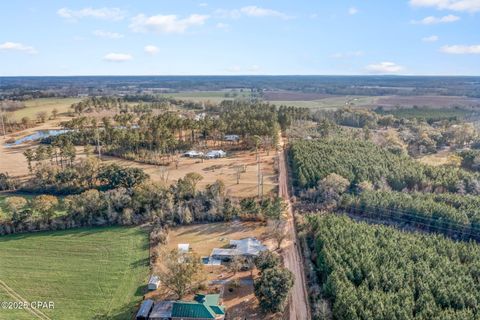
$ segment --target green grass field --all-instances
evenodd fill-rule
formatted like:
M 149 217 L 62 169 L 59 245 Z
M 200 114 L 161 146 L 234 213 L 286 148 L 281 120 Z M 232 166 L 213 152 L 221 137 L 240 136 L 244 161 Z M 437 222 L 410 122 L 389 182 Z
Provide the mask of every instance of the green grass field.
M 26 301 L 54 301 L 54 310 L 43 309 L 42 312 L 52 319 L 130 319 L 135 310 L 135 305 L 141 300 L 148 273 L 148 234 L 139 228 L 115 227 L 106 228 L 85 228 L 65 231 L 45 232 L 33 234 L 23 234 L 0 237 L 0 280 Z M 0 319 L 36 319 L 26 311 L 0 310 Z M 0 281 L 0 300 L 13 300 L 5 288 Z
M 70 111 L 70 106 L 74 103 L 78 102 L 82 100 L 81 98 L 41 98 L 39 99 L 34 99 L 25 101 L 25 108 L 12 112 L 13 118 L 18 120 L 24 117 L 28 117 L 33 121 L 36 117 L 37 113 L 43 111 L 47 112 L 50 117 L 51 111 L 56 108 L 60 113 L 64 113 Z

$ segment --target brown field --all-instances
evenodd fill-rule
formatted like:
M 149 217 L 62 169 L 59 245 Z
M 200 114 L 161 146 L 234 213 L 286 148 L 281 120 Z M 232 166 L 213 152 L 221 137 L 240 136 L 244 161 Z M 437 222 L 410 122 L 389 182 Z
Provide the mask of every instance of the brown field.
M 209 256 L 213 248 L 226 246 L 233 239 L 239 239 L 247 237 L 255 237 L 263 242 L 270 243 L 269 239 L 266 234 L 266 227 L 263 223 L 234 221 L 232 222 L 203 224 L 184 226 L 172 229 L 169 233 L 169 239 L 167 247 L 172 249 L 177 247 L 178 243 L 189 243 L 192 250 L 201 256 Z
M 376 106 L 393 107 L 397 106 L 406 107 L 411 107 L 415 105 L 422 107 L 424 106 L 441 108 L 457 106 L 462 107 L 476 107 L 480 106 L 480 99 L 464 97 L 454 96 L 386 96 L 384 97 L 379 97 L 376 102 Z
M 439 166 L 448 164 L 449 158 L 449 156 L 455 154 L 455 153 L 449 150 L 442 150 L 434 154 L 428 155 L 426 155 L 418 159 L 419 162 L 429 165 L 435 166 Z
M 190 172 L 200 173 L 204 178 L 199 184 L 200 189 L 218 180 L 222 180 L 227 188 L 228 195 L 235 198 L 252 197 L 258 195 L 257 180 L 257 165 L 255 153 L 248 151 L 237 151 L 228 154 L 227 158 L 204 160 L 181 157 L 178 168 L 172 163 L 165 169 L 160 166 L 145 164 L 113 157 L 103 156 L 102 160 L 106 162 L 114 162 L 127 167 L 141 167 L 155 181 L 162 181 L 168 177 L 167 183 L 172 183 Z M 27 143 L 17 146 L 7 148 L 4 144 L 10 138 L 18 138 L 32 133 L 37 130 L 54 129 L 58 128 L 58 124 L 62 119 L 50 121 L 37 127 L 28 129 L 16 134 L 7 135 L 7 140 L 0 136 L 0 172 L 7 172 L 11 176 L 24 180 L 28 175 L 27 161 L 22 153 L 27 149 L 33 147 L 37 143 Z M 260 152 L 260 164 L 264 179 L 263 191 L 265 195 L 275 191 L 277 186 L 277 176 L 274 170 L 274 160 L 277 152 L 271 151 L 268 156 L 266 152 Z M 246 165 L 246 172 L 241 173 L 239 184 L 237 184 L 237 167 Z M 77 158 L 84 157 L 83 147 L 77 147 Z
M 263 94 L 263 99 L 274 102 L 275 101 L 308 101 L 321 99 L 335 97 L 334 95 L 315 93 L 308 93 L 292 91 L 264 91 Z

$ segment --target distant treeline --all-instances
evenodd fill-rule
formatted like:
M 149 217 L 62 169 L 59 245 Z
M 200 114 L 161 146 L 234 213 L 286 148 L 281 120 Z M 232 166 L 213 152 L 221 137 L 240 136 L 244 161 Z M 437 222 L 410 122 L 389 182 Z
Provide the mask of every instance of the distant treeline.
M 200 90 L 207 91 L 229 89 L 241 89 L 259 92 L 266 90 L 288 90 L 300 92 L 310 92 L 339 95 L 446 95 L 476 97 L 480 97 L 480 79 L 476 77 L 446 77 L 424 76 L 121 76 L 117 77 L 109 76 L 89 77 L 1 77 L 0 89 L 4 98 L 14 95 L 21 96 L 23 90 L 28 91 L 29 95 L 33 91 L 56 91 L 64 93 L 71 92 L 96 95 L 104 93 L 124 93 L 135 94 L 145 89 L 166 93 L 170 91 Z

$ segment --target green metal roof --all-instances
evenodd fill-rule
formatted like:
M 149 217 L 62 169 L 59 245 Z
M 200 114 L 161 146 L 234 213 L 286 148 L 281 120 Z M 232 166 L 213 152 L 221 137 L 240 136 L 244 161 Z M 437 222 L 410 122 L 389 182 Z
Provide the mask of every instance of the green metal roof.
M 194 318 L 215 319 L 216 315 L 221 315 L 225 314 L 224 308 L 222 306 L 218 306 L 219 298 L 219 294 L 214 294 L 210 295 L 196 295 L 193 302 L 189 302 L 181 301 L 177 301 L 173 303 L 172 312 L 172 317 L 185 318 Z

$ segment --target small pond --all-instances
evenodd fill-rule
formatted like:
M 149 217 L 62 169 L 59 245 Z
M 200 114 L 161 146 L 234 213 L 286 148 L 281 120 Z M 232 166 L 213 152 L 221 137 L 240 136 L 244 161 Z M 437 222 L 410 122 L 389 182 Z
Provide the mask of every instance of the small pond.
M 71 130 L 57 129 L 59 130 L 43 130 L 35 132 L 27 136 L 20 138 L 16 140 L 12 143 L 7 143 L 6 146 L 9 147 L 20 145 L 26 142 L 41 140 L 41 139 L 52 136 L 56 136 L 67 132 Z

